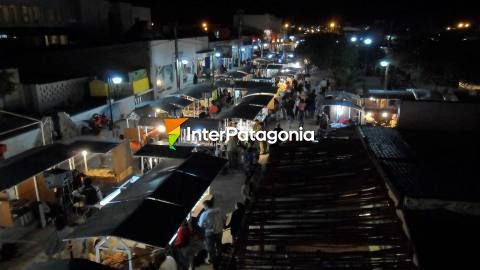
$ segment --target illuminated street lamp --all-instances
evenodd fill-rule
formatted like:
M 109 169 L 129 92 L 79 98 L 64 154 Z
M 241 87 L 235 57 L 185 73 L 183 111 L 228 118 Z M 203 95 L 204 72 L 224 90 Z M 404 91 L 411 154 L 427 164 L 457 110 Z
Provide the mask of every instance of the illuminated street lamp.
M 386 60 L 383 60 L 380 62 L 380 66 L 385 68 L 384 83 L 384 89 L 387 90 L 388 84 L 388 77 L 390 62 Z
M 290 26 L 289 25 L 288 23 L 285 23 L 284 26 L 286 29 Z
M 457 24 L 458 29 L 459 28 L 463 28 L 465 26 L 464 23 L 461 22 Z
M 356 36 L 352 36 L 350 39 L 351 42 L 357 42 L 357 37 Z
M 113 132 L 112 133 L 114 136 L 113 127 L 113 120 L 114 122 L 113 115 L 112 102 L 111 89 L 114 85 L 118 85 L 122 83 L 123 80 L 122 77 L 118 76 L 114 76 L 110 78 L 111 83 L 107 89 L 108 89 L 107 96 L 109 108 L 110 118 L 109 126 L 109 130 Z
M 364 39 L 363 43 L 366 45 L 371 45 L 372 43 L 372 39 L 371 38 L 368 38 Z
M 330 24 L 329 25 L 331 29 L 332 27 L 332 29 L 336 27 L 336 23 L 334 22 L 330 22 Z

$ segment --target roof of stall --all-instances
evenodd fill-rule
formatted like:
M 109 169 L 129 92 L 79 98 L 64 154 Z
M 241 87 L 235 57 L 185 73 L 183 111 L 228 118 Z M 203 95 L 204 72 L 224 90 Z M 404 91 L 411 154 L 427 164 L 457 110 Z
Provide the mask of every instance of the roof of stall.
M 412 100 L 416 100 L 414 95 L 411 91 L 403 90 L 393 90 L 373 89 L 368 89 L 367 93 L 366 93 L 362 96 L 367 97 L 386 98 L 393 99 Z
M 81 140 L 77 140 L 68 145 L 69 149 L 74 152 L 78 153 L 84 150 L 88 151 L 90 153 L 98 153 L 105 154 L 112 150 L 113 148 L 117 147 L 120 143 L 117 142 L 103 141 Z
M 4 190 L 20 183 L 62 162 L 63 162 L 85 150 L 91 153 L 106 153 L 120 144 L 118 142 L 98 141 L 79 140 L 69 144 L 61 144 L 57 143 L 44 146 L 36 147 L 14 156 L 5 160 L 0 163 L 0 175 L 3 177 L 0 181 L 0 190 Z
M 74 259 L 57 260 L 53 260 L 44 262 L 36 263 L 26 269 L 33 270 L 84 270 L 86 269 L 91 270 L 113 270 L 114 268 L 98 263 L 85 259 L 74 258 Z
M 155 127 L 159 125 L 164 125 L 164 121 L 163 118 L 147 117 L 143 117 L 139 120 L 138 124 L 139 126 L 150 127 Z
M 157 108 L 157 107 L 165 111 L 170 111 L 177 108 L 182 108 L 187 106 L 191 104 L 192 102 L 193 101 L 187 99 L 180 96 L 177 96 L 174 95 L 170 96 L 166 96 L 161 98 L 149 105 L 152 107 Z
M 210 94 L 214 89 L 214 88 L 210 82 L 205 82 L 207 83 L 195 84 L 193 85 L 185 88 L 181 90 L 182 94 L 198 99 L 199 99 L 203 98 L 205 93 L 209 93 Z
M 363 109 L 358 105 L 350 101 L 346 101 L 330 99 L 325 99 L 322 105 L 329 106 L 343 106 L 353 108 L 359 110 Z
M 250 95 L 243 97 L 241 104 L 258 105 L 265 106 L 269 104 L 269 103 L 273 98 L 273 94 L 252 94 L 254 95 Z
M 63 144 L 49 144 L 51 145 L 42 146 L 31 149 L 13 157 L 6 159 L 0 163 L 0 173 L 1 177 L 0 184 L 0 191 L 9 188 L 22 182 L 27 179 L 36 175 L 76 155 L 70 151 L 68 146 Z
M 148 173 L 138 180 L 119 195 L 116 201 L 108 204 L 90 218 L 86 224 L 81 225 L 65 239 L 72 239 L 105 236 L 115 236 L 159 247 L 163 247 L 167 245 L 186 216 L 225 164 L 226 160 L 199 153 L 195 153 L 176 169 L 159 171 L 155 170 Z M 155 213 L 156 218 L 152 218 L 152 213 Z
M 270 82 L 247 81 L 238 81 L 220 80 L 215 83 L 216 87 L 232 88 L 236 88 L 247 89 L 249 93 L 258 93 L 262 92 L 269 93 L 275 93 L 277 92 L 277 88 Z
M 187 146 L 175 145 L 176 151 L 169 149 L 169 145 L 158 143 L 151 143 L 145 145 L 137 151 L 134 155 L 137 156 L 150 157 L 173 158 L 184 159 L 189 157 L 193 154 L 192 151 L 195 147 L 193 146 Z
M 193 130 L 199 129 L 203 129 L 204 128 L 208 130 L 218 130 L 221 124 L 221 121 L 217 119 L 205 118 L 188 118 L 190 119 L 183 124 L 182 123 L 182 128 L 186 128 L 189 127 Z
M 244 71 L 240 71 L 238 70 L 236 71 L 232 71 L 227 73 L 227 76 L 230 77 L 238 79 L 240 79 L 250 74 Z
M 236 106 L 231 110 L 225 114 L 223 118 L 226 119 L 237 119 L 254 120 L 258 113 L 262 110 L 263 106 L 255 105 L 251 105 L 244 103 L 240 103 L 240 104 Z

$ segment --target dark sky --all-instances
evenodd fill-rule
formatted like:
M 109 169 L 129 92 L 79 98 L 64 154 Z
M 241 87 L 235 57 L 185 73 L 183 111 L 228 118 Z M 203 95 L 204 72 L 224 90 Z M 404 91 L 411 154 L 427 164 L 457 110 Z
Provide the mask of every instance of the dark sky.
M 406 22 L 444 24 L 465 18 L 472 19 L 479 19 L 480 13 L 471 1 L 457 0 L 439 0 L 435 1 L 413 0 L 394 1 L 390 0 L 379 1 L 375 0 L 353 0 L 349 1 L 343 0 L 319 0 L 265 1 L 261 0 L 213 1 L 179 1 L 175 2 L 162 0 L 130 0 L 130 2 L 151 6 L 153 19 L 157 22 L 169 22 L 175 20 L 186 23 L 197 23 L 205 19 L 214 23 L 231 23 L 233 14 L 239 9 L 243 9 L 247 13 L 271 13 L 290 21 L 308 23 L 322 23 L 332 18 L 337 18 L 344 22 L 359 23 L 369 23 L 373 20 L 377 19 L 392 20 L 396 22 Z

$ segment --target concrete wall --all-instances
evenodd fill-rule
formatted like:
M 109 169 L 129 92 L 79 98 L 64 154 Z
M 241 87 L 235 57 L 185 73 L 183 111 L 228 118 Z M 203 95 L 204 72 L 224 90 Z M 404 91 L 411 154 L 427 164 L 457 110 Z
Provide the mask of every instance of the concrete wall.
M 86 77 L 50 83 L 29 85 L 27 89 L 32 90 L 34 107 L 37 112 L 44 112 L 53 109 L 58 106 L 66 105 L 68 102 L 77 103 L 81 102 L 87 94 L 89 81 L 93 78 Z
M 415 130 L 423 130 L 456 131 L 480 130 L 480 106 L 476 104 L 454 103 L 440 102 L 414 101 L 402 101 L 400 108 L 398 127 L 402 129 Z
M 132 96 L 125 98 L 116 101 L 112 104 L 113 120 L 116 121 L 120 120 L 122 115 L 125 117 L 127 115 L 135 109 L 135 98 Z M 83 120 L 88 120 L 94 113 L 101 114 L 105 113 L 109 118 L 109 108 L 107 104 L 95 108 L 70 116 L 73 122 L 78 126 L 82 125 Z

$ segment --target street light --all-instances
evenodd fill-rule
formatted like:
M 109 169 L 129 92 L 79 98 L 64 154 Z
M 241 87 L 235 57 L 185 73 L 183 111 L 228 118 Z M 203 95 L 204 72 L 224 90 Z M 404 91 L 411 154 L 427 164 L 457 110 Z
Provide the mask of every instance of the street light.
M 334 22 L 330 22 L 329 26 L 331 27 L 329 28 L 335 28 L 336 27 L 336 23 Z
M 220 57 L 221 55 L 221 53 L 217 52 L 215 53 L 215 57 Z
M 386 60 L 382 60 L 380 63 L 380 67 L 381 66 L 385 68 L 384 83 L 384 89 L 387 90 L 388 84 L 388 77 L 390 62 Z
M 350 39 L 351 42 L 356 42 L 357 41 L 357 37 L 356 36 L 352 36 Z
M 372 43 L 372 39 L 371 38 L 368 38 L 364 39 L 363 43 L 366 45 L 371 45 Z
M 289 24 L 287 23 L 285 23 L 284 27 L 287 28 L 289 27 Z

